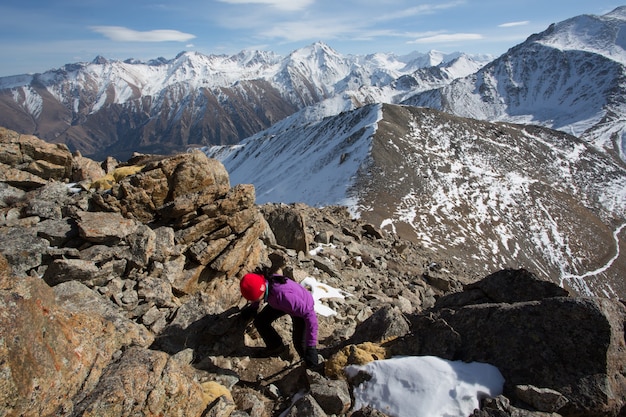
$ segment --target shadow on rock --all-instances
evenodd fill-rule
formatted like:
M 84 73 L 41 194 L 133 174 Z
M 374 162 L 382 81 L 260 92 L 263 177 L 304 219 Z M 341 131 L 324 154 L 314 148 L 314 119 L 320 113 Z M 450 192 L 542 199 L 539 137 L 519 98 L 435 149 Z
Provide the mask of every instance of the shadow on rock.
M 219 314 L 208 314 L 186 326 L 175 322 L 166 328 L 156 339 L 150 349 L 163 351 L 173 355 L 188 349 L 193 349 L 193 363 L 198 363 L 208 356 L 247 356 L 248 349 L 244 343 L 244 335 L 250 320 L 243 318 L 238 308 L 233 307 Z

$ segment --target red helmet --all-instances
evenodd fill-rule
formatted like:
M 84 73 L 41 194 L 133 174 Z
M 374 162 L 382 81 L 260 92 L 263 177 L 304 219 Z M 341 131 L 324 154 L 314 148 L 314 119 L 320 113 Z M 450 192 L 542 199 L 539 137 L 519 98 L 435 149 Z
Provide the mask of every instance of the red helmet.
M 264 294 L 266 290 L 267 284 L 265 278 L 261 275 L 252 273 L 248 273 L 241 279 L 240 284 L 240 289 L 243 297 L 250 301 L 256 301 L 260 299 Z

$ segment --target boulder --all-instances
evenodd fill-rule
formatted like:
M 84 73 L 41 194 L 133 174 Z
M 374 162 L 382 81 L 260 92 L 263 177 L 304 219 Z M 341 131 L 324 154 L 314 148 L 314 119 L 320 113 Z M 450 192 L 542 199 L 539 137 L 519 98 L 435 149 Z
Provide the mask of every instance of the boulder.
M 33 228 L 24 228 L 12 227 L 0 230 L 0 252 L 6 259 L 12 267 L 14 274 L 18 276 L 28 275 L 29 271 L 33 270 L 42 264 L 44 254 L 49 245 L 49 241 L 37 236 L 37 230 Z
M 303 216 L 297 207 L 285 205 L 265 205 L 263 208 L 263 214 L 275 237 L 277 244 L 289 249 L 308 253 L 310 242 L 310 238 L 306 232 L 306 225 Z
M 403 315 L 401 311 L 396 307 L 387 305 L 381 308 L 357 327 L 353 336 L 351 337 L 350 342 L 354 344 L 359 344 L 367 341 L 375 343 L 378 342 L 383 342 L 388 340 L 406 335 L 410 330 L 409 322 Z
M 209 158 L 199 150 L 191 153 L 178 155 L 149 163 L 139 172 L 124 178 L 113 185 L 110 191 L 110 195 L 101 195 L 98 202 L 104 208 L 110 211 L 119 211 L 125 216 L 134 218 L 143 222 L 150 222 L 159 217 L 166 219 L 179 218 L 187 214 L 195 212 L 198 208 L 226 195 L 230 188 L 228 173 L 220 162 Z
M 79 282 L 91 281 L 98 285 L 104 285 L 108 277 L 102 273 L 96 263 L 92 261 L 79 259 L 57 259 L 51 263 L 44 274 L 43 278 L 49 285 L 53 286 L 63 282 L 74 281 L 81 281 Z
M 89 242 L 95 243 L 112 244 L 119 242 L 136 231 L 139 225 L 136 221 L 124 217 L 118 213 L 81 211 L 76 214 L 76 220 L 80 236 Z
M 20 200 L 24 199 L 26 192 L 16 187 L 10 185 L 6 182 L 0 182 L 0 208 L 10 207 Z
M 68 218 L 64 218 L 56 220 L 49 219 L 39 222 L 36 226 L 38 236 L 47 240 L 51 246 L 58 247 L 62 247 L 70 241 L 78 236 L 78 228 L 74 219 Z
M 540 300 L 551 297 L 566 297 L 570 294 L 564 289 L 549 281 L 543 280 L 531 272 L 524 269 L 515 270 L 511 269 L 505 269 L 494 273 L 477 282 L 465 285 L 462 292 L 453 293 L 439 299 L 436 304 L 437 308 L 453 307 L 471 304 L 500 303 L 509 303 Z
M 509 294 L 504 294 L 505 285 L 500 292 L 501 296 L 490 296 L 507 302 L 484 302 L 484 296 L 475 297 L 475 288 L 493 288 L 494 275 L 487 277 L 485 283 L 478 283 L 472 288 L 473 296 L 454 294 L 449 296 L 452 300 L 440 300 L 437 305 L 445 307 L 431 309 L 429 315 L 420 316 L 414 323 L 413 334 L 397 344 L 405 346 L 395 354 L 433 355 L 456 360 L 485 362 L 498 367 L 505 379 L 505 394 L 513 398 L 517 397 L 516 386 L 529 385 L 552 390 L 565 397 L 562 408 L 556 411 L 565 416 L 616 415 L 626 400 L 626 376 L 623 372 L 623 365 L 626 361 L 626 352 L 624 338 L 624 322 L 626 318 L 626 309 L 622 303 L 606 299 L 557 296 L 562 293 L 547 283 L 541 284 L 525 270 L 509 271 L 496 275 L 508 282 L 533 283 L 534 293 L 522 284 L 519 295 L 520 301 L 516 301 L 514 284 Z M 460 303 L 461 298 L 468 304 Z
M 325 378 L 314 372 L 307 370 L 307 377 L 309 384 L 309 392 L 326 414 L 331 415 L 339 415 L 347 413 L 350 408 L 352 403 L 350 393 L 350 388 L 347 382 L 341 379 L 335 380 L 330 380 Z
M 105 370 L 91 393 L 76 405 L 73 415 L 100 417 L 120 417 L 132 415 L 193 416 L 203 416 L 208 405 L 208 398 L 204 393 L 201 385 L 194 380 L 194 373 L 191 368 L 170 357 L 165 353 L 132 346 L 116 361 L 111 363 Z
M 93 181 L 106 175 L 105 171 L 99 163 L 89 158 L 83 157 L 81 154 L 75 153 L 72 160 L 72 175 L 71 180 L 75 182 L 88 181 Z
M 9 415 L 34 416 L 54 416 L 71 412 L 75 400 L 93 388 L 116 352 L 133 343 L 150 341 L 138 336 L 137 332 L 120 332 L 113 321 L 84 308 L 95 299 L 81 299 L 79 308 L 68 309 L 56 299 L 54 291 L 40 279 L 30 277 L 18 278 L 4 273 L 0 278 L 0 335 L 0 358 L 0 409 Z M 98 304 L 102 304 L 102 299 L 94 294 Z
M 302 416 L 313 417 L 327 417 L 328 415 L 317 402 L 312 395 L 308 394 L 301 397 L 303 398 L 298 399 L 284 415 L 287 417 L 298 417 Z
M 29 172 L 19 169 L 3 163 L 0 163 L 0 181 L 1 181 L 11 186 L 24 190 L 31 190 L 43 186 L 47 184 L 47 180 Z
M 72 156 L 65 144 L 52 144 L 30 135 L 23 135 L 5 128 L 0 128 L 0 162 L 8 165 L 13 168 L 18 168 L 44 180 L 53 179 L 57 180 L 67 178 L 71 175 L 72 165 Z

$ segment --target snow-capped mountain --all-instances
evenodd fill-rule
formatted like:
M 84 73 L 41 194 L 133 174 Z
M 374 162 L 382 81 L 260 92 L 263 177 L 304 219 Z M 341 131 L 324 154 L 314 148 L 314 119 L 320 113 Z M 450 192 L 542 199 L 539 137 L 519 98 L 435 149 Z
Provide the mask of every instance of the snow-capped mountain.
M 468 274 L 483 274 L 505 267 L 524 267 L 540 273 L 584 295 L 625 296 L 626 288 L 623 278 L 626 268 L 626 255 L 620 251 L 618 235 L 626 226 L 626 170 L 621 163 L 573 136 L 541 127 L 485 122 L 457 117 L 434 110 L 406 106 L 369 105 L 315 122 L 304 122 L 295 116 L 234 146 L 208 147 L 204 152 L 224 162 L 233 183 L 255 184 L 257 202 L 301 202 L 315 206 L 341 205 L 349 207 L 353 214 L 399 236 L 419 242 L 426 248 L 458 265 L 466 265 Z
M 532 36 L 474 74 L 456 80 L 436 90 L 420 92 L 405 100 L 405 104 L 431 107 L 462 116 L 486 120 L 538 124 L 576 135 L 626 161 L 626 105 L 624 99 L 626 95 L 626 38 L 622 35 L 626 30 L 626 7 L 621 7 L 603 16 L 583 15 L 552 25 L 542 33 Z
M 194 52 L 185 52 L 170 60 L 161 58 L 145 63 L 129 60 L 122 62 L 98 57 L 89 63 L 69 64 L 60 69 L 38 74 L 0 78 L 0 125 L 25 133 L 32 133 L 52 142 L 61 142 L 90 156 L 123 155 L 137 151 L 166 153 L 173 150 L 185 150 L 189 145 L 233 144 L 268 127 L 303 108 L 329 99 L 333 104 L 322 104 L 328 109 L 350 109 L 368 103 L 392 99 L 395 93 L 394 81 L 405 74 L 416 78 L 415 70 L 436 62 L 444 75 L 433 83 L 417 81 L 424 89 L 440 86 L 442 78 L 449 82 L 452 78 L 470 74 L 486 63 L 484 57 L 473 58 L 460 54 L 446 55 L 439 53 L 421 54 L 399 57 L 389 54 L 376 54 L 368 56 L 344 56 L 319 41 L 283 57 L 270 52 L 244 51 L 235 55 L 205 55 Z M 452 58 L 464 60 L 465 65 L 456 65 Z

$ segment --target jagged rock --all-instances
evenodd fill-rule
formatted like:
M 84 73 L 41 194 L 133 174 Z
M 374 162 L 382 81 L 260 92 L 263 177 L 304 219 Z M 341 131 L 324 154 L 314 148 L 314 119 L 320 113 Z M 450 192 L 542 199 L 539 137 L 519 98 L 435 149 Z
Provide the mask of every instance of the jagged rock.
M 317 402 L 311 395 L 307 394 L 295 402 L 289 411 L 284 415 L 287 417 L 298 417 L 302 416 L 313 417 L 326 417 L 328 416 Z
M 53 290 L 38 278 L 17 278 L 4 273 L 0 279 L 0 303 L 2 310 L 0 317 L 0 358 L 0 408 L 11 415 L 34 416 L 47 416 L 58 415 L 60 411 L 71 412 L 75 400 L 91 390 L 116 351 L 134 342 L 148 342 L 135 331 L 121 332 L 112 321 L 90 311 L 84 307 L 93 308 L 89 303 L 101 304 L 103 300 L 96 295 L 89 300 L 81 299 L 80 304 L 71 309 L 56 300 Z
M 375 239 L 382 239 L 384 238 L 383 234 L 381 230 L 375 226 L 371 224 L 364 224 L 362 227 L 364 234 L 368 235 L 374 238 Z
M 209 355 L 226 355 L 243 351 L 244 343 L 245 320 L 238 314 L 238 309 L 234 308 L 223 310 L 216 306 L 206 294 L 197 294 L 177 309 L 175 316 L 156 340 L 153 347 L 173 354 L 189 348 L 194 350 L 200 360 Z
M 514 292 L 506 296 L 507 303 L 483 303 L 483 297 L 464 297 L 454 294 L 449 296 L 454 302 L 441 301 L 440 305 L 446 307 L 432 309 L 430 316 L 420 316 L 413 325 L 414 334 L 403 353 L 415 355 L 434 355 L 450 359 L 485 362 L 497 367 L 506 379 L 505 394 L 514 397 L 516 385 L 532 385 L 557 391 L 564 395 L 569 402 L 558 412 L 564 415 L 592 416 L 601 413 L 615 416 L 626 399 L 626 379 L 621 369 L 626 360 L 624 345 L 624 324 L 626 309 L 623 304 L 605 299 L 558 297 L 550 297 L 556 293 L 549 285 L 547 292 L 530 294 L 534 301 L 527 301 L 529 294 L 526 290 L 520 291 L 521 302 L 515 302 Z M 497 275 L 509 281 L 519 277 L 521 283 L 530 276 L 523 271 L 507 271 Z M 474 300 L 465 305 L 458 305 L 461 298 Z M 484 286 L 490 286 L 495 278 L 490 276 Z
M 567 398 L 557 391 L 545 388 L 538 388 L 531 385 L 519 385 L 515 387 L 515 393 L 517 398 L 530 405 L 539 411 L 550 412 L 555 412 L 563 408 L 568 401 Z
M 15 275 L 20 276 L 28 275 L 29 271 L 41 265 L 42 261 L 42 254 L 44 254 L 50 243 L 46 240 L 37 236 L 37 230 L 32 228 L 6 228 L 0 234 L 0 251 L 11 265 Z
M 251 270 L 255 264 L 249 261 L 252 260 L 256 261 L 258 265 L 264 254 L 264 249 L 262 243 L 258 238 L 264 233 L 265 227 L 265 223 L 259 221 L 246 230 L 244 234 L 234 241 L 210 264 L 214 270 L 224 272 L 230 277 L 240 270 L 241 268 Z
M 72 156 L 65 144 L 50 144 L 34 136 L 28 135 L 21 135 L 16 132 L 0 127 L 0 154 L 4 156 L 0 160 L 2 163 L 14 167 L 19 166 L 26 171 L 46 180 L 67 178 L 71 174 L 72 160 Z
M 177 244 L 182 244 L 184 245 L 189 244 L 200 239 L 204 236 L 212 233 L 224 227 L 226 220 L 225 216 L 220 216 L 212 217 L 208 215 L 201 215 L 194 219 L 193 223 L 184 228 L 178 230 L 175 234 L 175 240 Z
M 182 255 L 182 248 L 175 245 L 175 234 L 172 227 L 162 226 L 154 229 L 155 237 L 155 251 L 152 255 L 153 261 L 163 262 L 169 259 L 168 258 Z
M 71 180 L 75 182 L 88 181 L 92 181 L 105 176 L 107 173 L 100 164 L 90 158 L 86 158 L 79 154 L 74 153 L 72 161 L 72 175 Z
M 4 182 L 14 187 L 24 190 L 28 190 L 37 188 L 47 184 L 47 180 L 29 172 L 20 169 L 14 168 L 6 164 L 0 163 L 0 181 Z
M 77 281 L 69 281 L 58 285 L 53 288 L 57 303 L 66 310 L 72 313 L 81 313 L 90 314 L 96 317 L 101 317 L 109 323 L 113 325 L 117 332 L 124 335 L 124 345 L 149 346 L 154 340 L 154 335 L 149 332 L 145 327 L 133 321 L 126 317 L 108 300 L 102 298 L 94 291 Z
M 501 395 L 495 398 L 487 398 L 483 400 L 480 410 L 475 410 L 473 414 L 469 417 L 562 417 L 561 414 L 538 411 L 534 411 L 511 406 L 509 399 Z
M 45 273 L 42 279 L 52 286 L 69 281 L 80 281 L 78 282 L 91 281 L 95 285 L 103 285 L 107 282 L 108 275 L 102 273 L 97 265 L 92 261 L 77 259 L 57 259 L 50 264 Z
M 68 218 L 55 220 L 50 219 L 39 222 L 36 226 L 38 236 L 47 240 L 51 246 L 62 247 L 72 239 L 78 237 L 78 228 L 74 219 Z
M 110 246 L 98 244 L 95 244 L 80 250 L 80 259 L 89 260 L 101 264 L 107 261 L 120 258 L 127 259 L 131 257 L 128 247 Z
M 312 261 L 316 267 L 325 272 L 331 276 L 336 277 L 340 277 L 341 275 L 338 269 L 333 262 L 329 259 L 316 256 L 312 256 Z
M 319 374 L 307 370 L 307 378 L 309 382 L 309 392 L 326 414 L 333 415 L 345 414 L 350 409 L 351 405 L 350 389 L 348 383 L 343 380 L 329 380 L 320 376 Z
M 266 411 L 268 399 L 263 396 L 258 392 L 251 389 L 243 389 L 233 394 L 238 409 L 241 414 L 237 414 L 237 416 L 246 417 L 269 417 L 272 415 L 267 411 Z M 279 395 L 274 398 L 275 399 L 279 398 Z M 235 417 L 234 413 L 231 417 Z
M 292 207 L 285 205 L 266 205 L 262 207 L 264 217 L 274 234 L 277 244 L 289 249 L 293 249 L 297 251 L 307 252 L 310 244 L 310 238 L 306 232 L 306 226 L 302 214 L 298 211 L 297 207 Z
M 370 317 L 358 326 L 353 336 L 351 337 L 350 342 L 354 344 L 359 344 L 367 341 L 374 342 L 382 342 L 389 339 L 403 336 L 410 332 L 409 323 L 398 308 L 387 305 L 381 308 Z
M 235 238 L 229 236 L 227 237 L 216 239 L 199 240 L 189 248 L 189 253 L 192 258 L 201 265 L 207 265 L 226 249 L 230 243 Z
M 207 400 L 210 405 L 208 410 L 202 415 L 208 417 L 230 417 L 236 408 L 236 405 L 229 390 L 215 381 L 210 381 L 202 384 L 205 400 Z
M 333 240 L 334 237 L 332 232 L 330 231 L 324 231 L 317 233 L 315 236 L 314 241 L 325 245 L 329 245 Z
M 153 304 L 159 307 L 173 307 L 173 296 L 171 284 L 166 280 L 148 276 L 138 281 L 138 296 L 147 303 Z
M 439 299 L 436 304 L 438 308 L 461 306 L 471 304 L 494 303 L 509 303 L 539 300 L 551 297 L 566 297 L 570 294 L 564 289 L 549 281 L 539 279 L 535 274 L 523 269 L 519 270 L 508 269 L 496 272 L 475 283 L 464 286 L 464 291 L 448 295 Z
M 163 332 L 167 325 L 168 310 L 162 309 L 157 308 L 156 306 L 152 306 L 141 318 L 141 322 L 147 327 L 155 334 L 159 334 Z
M 229 177 L 223 165 L 215 159 L 209 159 L 203 152 L 195 151 L 187 154 L 183 154 L 149 163 L 138 173 L 123 179 L 112 187 L 110 198 L 103 197 L 99 202 L 102 206 L 114 210 L 119 211 L 126 216 L 131 216 L 143 222 L 149 222 L 155 219 L 158 213 L 163 219 L 177 218 L 193 212 L 198 208 L 226 195 L 230 188 Z M 145 190 L 150 190 L 149 195 Z
M 130 260 L 139 268 L 148 266 L 149 262 L 156 250 L 156 233 L 148 226 L 141 224 L 130 234 L 125 238 L 129 246 L 132 257 Z
M 193 271 L 193 268 L 185 269 L 187 258 L 181 255 L 181 256 L 171 258 L 162 264 L 162 271 L 160 275 L 166 277 L 173 289 L 174 289 L 180 293 L 186 293 L 186 288 L 190 287 L 194 285 L 193 277 L 198 277 L 194 274 L 191 278 L 190 276 Z M 199 276 L 203 269 L 199 268 L 200 270 L 197 275 Z
M 10 207 L 17 202 L 25 198 L 26 192 L 18 188 L 12 186 L 5 182 L 0 182 L 0 208 Z
M 131 219 L 125 218 L 118 213 L 98 212 L 83 212 L 76 213 L 79 233 L 82 238 L 90 242 L 108 244 L 115 244 L 136 231 L 138 226 L 137 222 Z
M 75 415 L 99 417 L 119 417 L 133 415 L 160 415 L 203 416 L 209 403 L 204 395 L 201 385 L 194 380 L 193 371 L 165 353 L 138 347 L 132 347 L 125 351 L 119 360 L 110 364 L 104 371 L 97 384 L 89 395 L 77 404 L 74 411 Z M 226 416 L 229 414 L 216 414 L 216 416 Z

